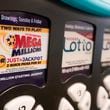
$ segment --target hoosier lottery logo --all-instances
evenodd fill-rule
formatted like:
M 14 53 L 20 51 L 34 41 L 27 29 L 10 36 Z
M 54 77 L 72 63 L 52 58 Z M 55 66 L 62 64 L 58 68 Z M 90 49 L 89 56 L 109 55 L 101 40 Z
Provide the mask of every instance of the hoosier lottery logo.
M 1 40 L 0 43 L 1 44 L 0 47 L 1 48 L 3 52 L 1 52 L 6 54 L 4 55 L 8 54 L 6 55 L 10 55 L 10 57 L 18 56 L 26 54 L 28 54 L 41 51 L 41 36 L 39 35 L 30 34 L 26 34 L 22 33 L 23 34 L 8 34 L 4 36 L 3 35 L 0 39 Z

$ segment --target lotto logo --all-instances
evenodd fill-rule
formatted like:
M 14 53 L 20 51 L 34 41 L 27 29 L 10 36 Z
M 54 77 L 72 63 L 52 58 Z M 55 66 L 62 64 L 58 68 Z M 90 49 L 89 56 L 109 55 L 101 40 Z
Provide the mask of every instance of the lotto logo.
M 0 67 L 2 67 L 6 64 L 6 60 L 5 56 L 1 55 L 0 56 Z

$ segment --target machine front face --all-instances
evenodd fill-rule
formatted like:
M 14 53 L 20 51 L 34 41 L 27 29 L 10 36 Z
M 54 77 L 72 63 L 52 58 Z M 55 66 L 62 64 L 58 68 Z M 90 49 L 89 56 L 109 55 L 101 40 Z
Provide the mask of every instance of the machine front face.
M 11 0 L 3 0 L 0 4 L 0 101 L 0 110 L 109 110 L 110 104 L 109 94 L 110 90 L 110 59 L 109 55 L 110 47 L 110 19 L 105 17 L 94 15 L 77 10 L 65 4 L 67 0 L 64 0 L 64 3 L 60 1 L 42 0 L 17 0 L 19 1 Z

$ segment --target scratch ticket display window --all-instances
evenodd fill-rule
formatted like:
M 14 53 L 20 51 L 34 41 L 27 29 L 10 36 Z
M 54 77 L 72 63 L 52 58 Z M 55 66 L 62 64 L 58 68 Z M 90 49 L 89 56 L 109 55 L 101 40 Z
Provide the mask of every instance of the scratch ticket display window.
M 64 45 L 62 61 L 62 80 L 64 81 L 70 77 L 70 76 L 79 74 L 86 75 L 90 75 L 91 71 L 92 60 L 93 50 L 94 40 L 93 33 L 94 29 L 92 25 L 84 22 L 78 21 L 70 21 L 65 24 L 65 28 L 64 37 L 65 41 Z
M 103 42 L 102 54 L 101 59 L 101 64 L 102 72 L 103 72 L 108 68 L 110 67 L 110 28 L 106 28 L 104 31 Z
M 39 15 L 22 12 L 15 12 L 3 11 L 1 12 L 0 13 L 0 85 L 5 85 L 3 86 L 4 87 L 0 86 L 0 90 L 2 90 L 8 87 L 9 86 L 16 84 L 23 84 L 27 83 L 31 84 L 35 84 L 39 86 L 43 86 L 41 85 L 45 84 L 45 79 L 47 68 L 47 58 L 48 48 L 49 30 L 50 24 L 49 20 L 45 17 Z

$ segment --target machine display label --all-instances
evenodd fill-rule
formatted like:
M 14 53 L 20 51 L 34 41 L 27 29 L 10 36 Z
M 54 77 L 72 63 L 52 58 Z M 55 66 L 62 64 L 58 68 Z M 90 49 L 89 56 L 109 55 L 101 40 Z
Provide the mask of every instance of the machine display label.
M 62 65 L 62 73 L 64 77 L 65 80 L 68 76 L 72 76 L 71 75 L 76 73 L 76 74 L 80 73 L 89 74 L 90 72 L 90 67 L 92 63 L 93 47 L 94 43 L 93 34 L 93 26 L 89 24 L 83 22 L 77 21 L 73 21 L 71 22 L 67 22 L 65 26 L 65 31 L 64 36 L 65 40 L 63 52 Z
M 103 40 L 103 46 L 102 50 L 101 63 L 102 70 L 104 70 L 108 68 L 109 66 L 110 68 L 110 29 L 108 28 L 106 28 L 104 33 Z
M 40 82 L 45 82 L 45 77 L 47 66 L 47 57 L 48 49 L 49 29 L 49 22 L 47 18 L 39 16 L 40 15 L 35 15 L 27 13 L 19 12 L 0 12 L 0 83 L 2 82 L 12 80 L 9 82 L 12 82 L 16 80 L 20 80 L 19 83 L 21 82 L 26 83 L 21 80 L 25 79 L 27 80 L 26 82 L 33 83 L 31 82 L 38 83 L 39 86 L 42 83 Z
M 30 27 L 13 26 L 5 25 L 0 25 L 0 54 L 1 52 L 0 59 L 0 74 L 2 74 L 18 72 L 26 71 L 40 69 L 45 69 L 46 67 L 47 57 L 47 53 L 45 55 L 45 51 L 47 52 L 48 36 L 48 29 L 41 29 Z M 31 30 L 30 33 L 27 29 Z M 33 33 L 32 31 L 33 29 Z

